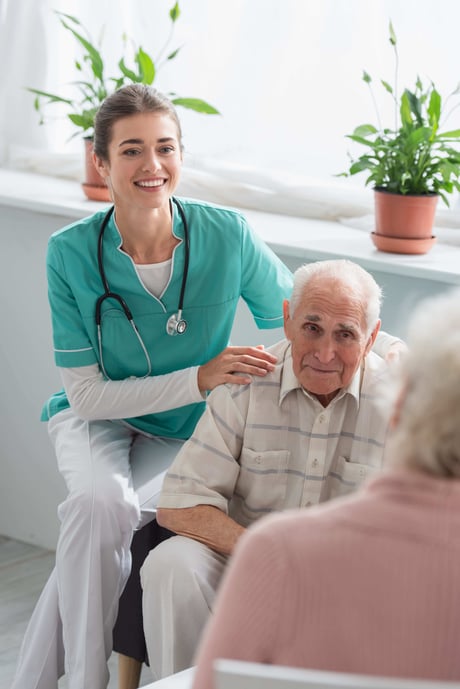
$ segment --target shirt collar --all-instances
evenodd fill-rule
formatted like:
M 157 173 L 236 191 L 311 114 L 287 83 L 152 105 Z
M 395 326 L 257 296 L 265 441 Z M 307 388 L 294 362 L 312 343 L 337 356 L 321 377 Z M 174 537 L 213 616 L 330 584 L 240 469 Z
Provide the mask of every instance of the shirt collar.
M 307 397 L 315 401 L 318 401 L 316 397 L 302 388 L 293 370 L 291 345 L 289 345 L 285 352 L 281 377 L 279 405 L 281 405 L 286 395 L 292 391 L 298 389 L 302 390 Z M 359 408 L 361 386 L 364 373 L 364 364 L 359 367 L 348 386 L 342 389 L 334 399 L 333 402 L 335 402 L 348 394 L 356 401 L 357 408 Z

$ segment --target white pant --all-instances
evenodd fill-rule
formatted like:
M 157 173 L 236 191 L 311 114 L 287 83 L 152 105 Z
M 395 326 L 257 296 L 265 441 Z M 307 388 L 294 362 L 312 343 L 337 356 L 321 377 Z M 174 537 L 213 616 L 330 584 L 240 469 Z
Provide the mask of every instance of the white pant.
M 146 477 L 146 465 L 151 466 L 150 475 L 161 472 L 172 460 L 183 442 L 179 440 L 147 437 L 139 434 L 121 423 L 108 421 L 82 421 L 67 409 L 48 421 L 49 434 L 55 448 L 59 469 L 67 485 L 68 497 L 57 509 L 61 525 L 56 554 L 56 566 L 40 597 L 24 637 L 15 678 L 12 689 L 56 689 L 59 677 L 66 671 L 69 689 L 106 689 L 109 678 L 107 661 L 112 649 L 112 630 L 116 619 L 119 597 L 129 575 L 131 563 L 130 546 L 133 531 L 139 523 L 140 514 L 139 499 L 132 485 L 136 483 L 136 466 L 140 467 L 139 476 Z
M 191 666 L 200 637 L 211 612 L 217 589 L 228 560 L 227 556 L 222 555 L 193 539 L 181 536 L 175 536 L 161 543 L 150 552 L 141 569 L 141 580 L 143 591 L 143 607 L 144 629 L 151 670 L 155 681 Z

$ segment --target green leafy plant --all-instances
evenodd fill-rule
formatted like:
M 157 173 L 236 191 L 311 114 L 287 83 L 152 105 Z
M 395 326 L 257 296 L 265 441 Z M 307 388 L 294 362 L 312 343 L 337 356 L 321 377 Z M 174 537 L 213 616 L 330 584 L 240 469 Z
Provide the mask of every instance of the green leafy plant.
M 167 40 L 155 60 L 139 46 L 134 46 L 134 67 L 128 67 L 123 54 L 118 63 L 119 74 L 115 76 L 106 76 L 105 67 L 100 44 L 96 46 L 88 31 L 76 17 L 55 10 L 62 27 L 71 33 L 83 50 L 83 58 L 75 60 L 74 65 L 80 78 L 72 83 L 77 88 L 78 94 L 75 98 L 67 98 L 34 88 L 27 89 L 36 95 L 34 106 L 40 117 L 40 123 L 45 123 L 45 111 L 48 105 L 55 103 L 65 104 L 70 110 L 67 115 L 70 120 L 78 129 L 74 136 L 80 132 L 90 138 L 93 134 L 94 121 L 95 115 L 103 100 L 112 92 L 129 83 L 153 84 L 159 70 L 163 64 L 176 58 L 180 50 L 178 47 L 163 58 L 172 39 L 175 24 L 180 15 L 179 3 L 177 1 L 169 11 L 171 27 Z M 205 114 L 219 114 L 218 110 L 205 101 L 198 98 L 189 98 L 179 97 L 174 93 L 167 93 L 174 104 Z M 127 40 L 125 35 L 123 39 L 125 51 Z
M 364 70 L 362 78 L 369 88 L 376 112 L 378 125 L 364 124 L 356 127 L 353 133 L 346 136 L 351 140 L 366 147 L 366 152 L 355 158 L 350 155 L 350 168 L 341 176 L 350 176 L 365 171 L 370 173 L 366 180 L 366 185 L 372 184 L 374 188 L 404 195 L 419 195 L 438 194 L 449 205 L 446 195 L 455 189 L 460 190 L 460 129 L 440 132 L 441 117 L 449 101 L 455 100 L 448 115 L 459 106 L 460 84 L 449 96 L 443 105 L 441 96 L 431 81 L 426 87 L 418 76 L 413 90 L 405 89 L 398 97 L 398 70 L 399 62 L 396 36 L 391 21 L 389 27 L 389 39 L 395 55 L 395 81 L 394 86 L 381 79 L 381 84 L 394 101 L 394 112 L 395 120 L 393 128 L 383 128 L 374 94 L 370 75 Z

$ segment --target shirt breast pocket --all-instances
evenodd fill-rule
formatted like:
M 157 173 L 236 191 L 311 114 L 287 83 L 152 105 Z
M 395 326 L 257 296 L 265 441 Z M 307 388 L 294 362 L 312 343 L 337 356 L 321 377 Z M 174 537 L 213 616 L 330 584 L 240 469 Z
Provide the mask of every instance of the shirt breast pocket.
M 346 495 L 357 489 L 363 482 L 377 470 L 369 465 L 351 461 L 343 456 L 339 456 L 334 469 L 329 474 L 330 483 L 329 498 Z
M 268 512 L 282 510 L 285 505 L 287 480 L 288 476 L 288 467 L 290 452 L 286 450 L 255 451 L 248 448 L 243 448 L 240 458 L 241 469 L 235 491 L 242 502 L 242 508 L 252 520 Z

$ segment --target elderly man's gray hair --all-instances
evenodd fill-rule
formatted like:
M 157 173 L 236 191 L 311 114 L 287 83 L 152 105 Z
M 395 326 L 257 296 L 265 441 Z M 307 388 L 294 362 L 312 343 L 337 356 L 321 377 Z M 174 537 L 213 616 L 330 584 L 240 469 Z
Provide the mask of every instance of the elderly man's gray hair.
M 398 411 L 396 427 L 389 439 L 387 454 L 388 462 L 402 464 L 439 476 L 460 478 L 460 289 L 457 288 L 442 295 L 422 302 L 410 323 L 407 340 L 409 352 L 401 368 L 403 377 L 402 400 Z
M 346 259 L 326 260 L 303 265 L 294 272 L 294 284 L 290 304 L 290 314 L 292 318 L 299 302 L 310 281 L 321 277 L 336 279 L 348 286 L 362 302 L 365 308 L 367 335 L 372 332 L 379 318 L 382 298 L 382 290 L 370 273 L 357 264 Z

